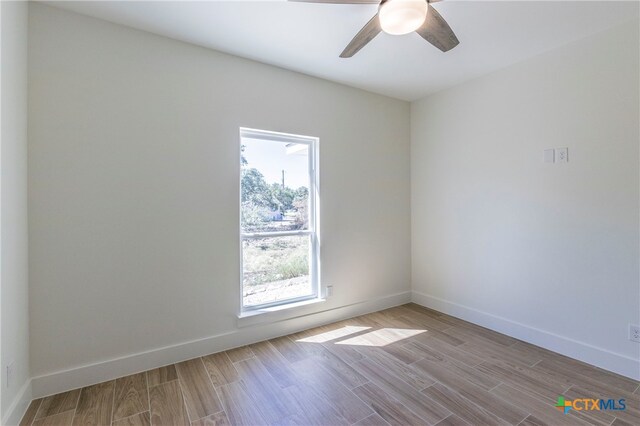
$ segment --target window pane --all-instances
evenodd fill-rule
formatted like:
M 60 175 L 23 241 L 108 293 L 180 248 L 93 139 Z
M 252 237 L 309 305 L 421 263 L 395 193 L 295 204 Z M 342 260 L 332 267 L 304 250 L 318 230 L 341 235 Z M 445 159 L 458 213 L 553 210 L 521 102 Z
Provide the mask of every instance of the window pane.
M 309 236 L 288 236 L 284 237 L 275 237 L 248 239 L 243 240 L 243 306 L 253 306 L 313 295 L 313 290 L 309 274 L 310 242 Z
M 288 143 L 242 137 L 241 174 L 241 224 L 243 233 L 309 229 L 309 169 L 308 144 Z

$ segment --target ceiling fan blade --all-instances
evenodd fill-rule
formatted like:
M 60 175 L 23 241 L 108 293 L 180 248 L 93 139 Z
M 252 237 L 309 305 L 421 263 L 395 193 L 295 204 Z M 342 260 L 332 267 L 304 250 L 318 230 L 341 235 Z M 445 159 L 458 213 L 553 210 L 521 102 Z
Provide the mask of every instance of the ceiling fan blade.
M 379 4 L 381 0 L 289 0 L 287 1 L 294 2 L 319 3 L 340 4 Z
M 353 56 L 382 31 L 379 21 L 378 14 L 376 14 L 356 35 L 351 41 L 340 55 L 341 58 L 349 58 Z
M 442 16 L 438 13 L 436 9 L 429 5 L 429 10 L 425 21 L 420 28 L 416 30 L 417 33 L 430 43 L 445 53 L 458 45 L 459 41 L 454 33 Z

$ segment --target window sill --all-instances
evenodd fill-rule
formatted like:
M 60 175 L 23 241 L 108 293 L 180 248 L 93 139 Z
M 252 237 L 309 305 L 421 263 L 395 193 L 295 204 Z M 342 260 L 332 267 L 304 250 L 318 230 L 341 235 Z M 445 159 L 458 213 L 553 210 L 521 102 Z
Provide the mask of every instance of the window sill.
M 321 297 L 272 307 L 250 310 L 242 312 L 238 315 L 237 323 L 238 327 L 243 327 L 260 324 L 276 322 L 310 314 L 316 312 L 313 308 L 317 305 L 326 301 L 326 299 Z

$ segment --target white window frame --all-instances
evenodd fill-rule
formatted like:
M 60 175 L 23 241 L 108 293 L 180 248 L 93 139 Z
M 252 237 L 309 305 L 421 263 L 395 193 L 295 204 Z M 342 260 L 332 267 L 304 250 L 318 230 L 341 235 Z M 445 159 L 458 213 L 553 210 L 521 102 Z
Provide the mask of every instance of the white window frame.
M 323 291 L 320 285 L 320 254 L 319 223 L 319 208 L 318 204 L 319 196 L 318 152 L 319 138 L 315 137 L 270 131 L 240 127 L 240 142 L 238 146 L 239 160 L 240 165 L 242 153 L 241 149 L 243 138 L 250 138 L 286 143 L 304 144 L 308 146 L 309 176 L 309 225 L 307 230 L 271 232 L 260 232 L 244 233 L 242 229 L 242 218 L 241 179 L 239 185 L 239 207 L 240 261 L 240 313 L 246 313 L 271 308 L 281 307 L 320 298 Z M 255 239 L 269 237 L 280 237 L 282 236 L 308 236 L 310 241 L 309 266 L 309 277 L 312 290 L 311 295 L 257 305 L 244 306 L 244 286 L 243 241 L 247 239 Z

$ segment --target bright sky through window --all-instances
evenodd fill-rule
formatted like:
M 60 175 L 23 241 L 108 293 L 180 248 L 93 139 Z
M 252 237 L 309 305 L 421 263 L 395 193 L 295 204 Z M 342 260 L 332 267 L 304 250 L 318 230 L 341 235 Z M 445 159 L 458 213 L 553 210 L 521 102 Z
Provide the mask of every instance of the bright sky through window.
M 245 145 L 244 156 L 248 163 L 248 166 L 259 170 L 263 175 L 267 183 L 282 183 L 282 171 L 285 170 L 285 182 L 286 186 L 295 189 L 303 186 L 308 188 L 309 184 L 307 148 L 293 153 L 287 153 L 287 148 L 285 143 L 275 145 L 279 149 L 274 149 L 274 144 L 265 143 L 264 141 L 250 138 L 243 138 L 243 144 Z

